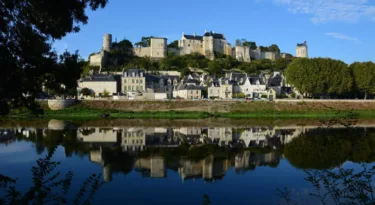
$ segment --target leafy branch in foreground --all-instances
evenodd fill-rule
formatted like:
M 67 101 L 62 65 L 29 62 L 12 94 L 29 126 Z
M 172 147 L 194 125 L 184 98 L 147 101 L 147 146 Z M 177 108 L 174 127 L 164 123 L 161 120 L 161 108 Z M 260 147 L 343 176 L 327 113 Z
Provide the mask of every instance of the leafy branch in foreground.
M 4 175 L 0 175 L 0 189 L 6 189 L 4 196 L 0 196 L 0 204 L 43 204 L 69 204 L 67 198 L 72 182 L 74 174 L 72 171 L 68 171 L 62 178 L 60 171 L 56 171 L 57 166 L 61 164 L 52 160 L 51 159 L 56 149 L 55 146 L 47 155 L 47 156 L 36 161 L 37 165 L 31 168 L 33 184 L 26 193 L 22 193 L 16 190 L 15 184 L 16 186 L 17 179 L 13 179 Z M 96 192 L 103 183 L 101 180 L 101 175 L 93 174 L 85 180 L 72 203 L 76 205 L 81 204 L 90 204 Z

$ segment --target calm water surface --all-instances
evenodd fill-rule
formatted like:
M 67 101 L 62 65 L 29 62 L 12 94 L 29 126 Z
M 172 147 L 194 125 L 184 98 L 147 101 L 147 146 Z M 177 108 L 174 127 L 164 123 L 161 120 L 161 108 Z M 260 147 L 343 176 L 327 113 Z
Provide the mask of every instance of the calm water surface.
M 306 174 L 304 169 L 321 170 L 341 167 L 359 169 L 361 161 L 371 165 L 375 158 L 375 130 L 373 124 L 357 124 L 357 128 L 350 129 L 338 126 L 327 127 L 316 125 L 281 125 L 257 126 L 249 124 L 201 126 L 193 125 L 173 124 L 153 126 L 134 123 L 121 125 L 103 122 L 98 125 L 82 125 L 54 120 L 38 126 L 12 124 L 0 125 L 0 173 L 7 176 L 18 179 L 17 188 L 24 191 L 32 184 L 30 170 L 37 159 L 45 156 L 52 147 L 58 146 L 53 159 L 62 163 L 58 168 L 60 172 L 75 171 L 72 192 L 76 192 L 84 179 L 93 173 L 101 173 L 104 184 L 95 195 L 93 204 L 202 204 L 204 194 L 208 195 L 212 204 L 285 204 L 277 194 L 277 189 L 288 187 L 291 191 L 293 200 L 301 204 L 313 204 L 317 201 L 308 195 L 313 191 L 311 184 L 305 180 Z

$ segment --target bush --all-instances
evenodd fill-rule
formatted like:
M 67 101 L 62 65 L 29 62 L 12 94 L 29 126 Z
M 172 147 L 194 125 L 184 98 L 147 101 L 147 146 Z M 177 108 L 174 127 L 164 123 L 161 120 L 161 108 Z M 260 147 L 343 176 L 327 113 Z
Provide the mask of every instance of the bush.
M 262 93 L 261 98 L 267 98 L 269 97 L 265 94 L 263 94 Z
M 88 96 L 92 94 L 91 93 L 90 89 L 86 88 L 84 88 L 81 90 L 81 94 L 84 96 Z
M 109 97 L 109 93 L 105 88 L 103 92 L 103 97 Z
M 247 96 L 243 93 L 236 93 L 232 95 L 232 98 L 244 98 Z
M 292 98 L 296 98 L 296 94 L 294 93 L 292 93 L 291 96 Z

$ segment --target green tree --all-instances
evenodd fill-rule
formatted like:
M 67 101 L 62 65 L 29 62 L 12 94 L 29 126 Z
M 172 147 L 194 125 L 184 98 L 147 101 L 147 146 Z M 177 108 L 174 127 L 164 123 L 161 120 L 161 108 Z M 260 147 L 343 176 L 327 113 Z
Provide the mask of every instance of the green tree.
M 313 97 L 317 97 L 323 95 L 335 95 L 339 96 L 352 91 L 353 79 L 349 68 L 344 62 L 327 58 L 317 58 L 311 59 L 303 58 L 299 58 L 292 61 L 287 68 L 285 72 L 286 79 L 287 79 L 289 84 L 290 84 L 297 89 L 302 93 L 310 94 Z
M 81 94 L 84 96 L 90 96 L 91 94 L 91 90 L 88 88 L 84 88 L 81 90 Z
M 80 78 L 85 62 L 81 60 L 79 56 L 77 51 L 73 54 L 66 51 L 59 56 L 59 63 L 50 68 L 49 74 L 45 76 L 45 84 L 44 82 L 45 87 L 49 89 L 54 91 L 54 93 L 61 95 L 74 95 L 76 92 L 77 84 L 77 80 Z
M 149 36 L 147 37 L 142 37 L 140 42 L 135 43 L 135 46 L 138 47 L 150 47 L 151 45 L 151 38 L 154 38 L 154 36 Z
M 49 76 L 53 79 L 51 71 L 52 67 L 56 66 L 58 59 L 56 54 L 52 49 L 52 43 L 56 40 L 61 38 L 72 32 L 79 32 L 81 24 L 85 24 L 89 21 L 86 13 L 90 9 L 95 10 L 106 5 L 107 0 L 72 0 L 58 3 L 54 1 L 39 1 L 19 0 L 17 1 L 1 1 L 0 18 L 1 25 L 0 28 L 0 65 L 2 65 L 0 71 L 0 115 L 7 115 L 12 108 L 26 107 L 30 109 L 35 113 L 42 113 L 40 107 L 35 101 L 35 97 L 41 91 L 41 86 L 45 80 L 45 76 Z
M 276 53 L 280 53 L 280 50 L 278 46 L 279 45 L 273 44 L 272 45 L 268 47 L 269 51 L 276 52 Z
M 178 48 L 178 40 L 176 40 L 174 41 L 169 44 L 168 43 L 168 48 Z
M 374 94 L 375 90 L 375 64 L 371 62 L 366 62 L 362 63 L 358 62 L 356 62 L 352 64 L 351 63 L 350 68 L 353 74 L 355 86 L 356 89 L 363 93 L 364 93 L 364 98 L 367 99 L 367 95 L 370 94 Z

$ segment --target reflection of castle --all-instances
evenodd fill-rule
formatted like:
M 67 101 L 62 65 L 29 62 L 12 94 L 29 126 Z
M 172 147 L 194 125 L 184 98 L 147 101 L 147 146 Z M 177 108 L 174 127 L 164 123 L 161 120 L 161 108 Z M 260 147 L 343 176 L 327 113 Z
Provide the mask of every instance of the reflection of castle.
M 135 165 L 135 169 L 141 172 L 143 176 L 147 177 L 156 178 L 162 178 L 166 177 L 166 166 L 164 158 L 160 157 L 152 157 L 148 158 L 143 158 L 137 159 Z
M 231 165 L 229 160 L 218 160 L 214 158 L 215 157 L 211 155 L 200 161 L 193 161 L 185 159 L 181 159 L 180 162 L 180 166 L 178 169 L 179 174 L 181 177 L 183 181 L 187 179 L 202 178 L 206 181 L 213 181 L 217 179 L 222 179 L 224 176 L 226 172 L 231 166 Z
M 280 157 L 277 153 L 273 152 L 261 154 L 257 153 L 252 153 L 249 151 L 245 151 L 243 152 L 238 154 L 235 158 L 235 168 L 237 172 L 239 171 L 243 171 L 251 169 L 255 169 L 256 166 L 271 165 L 276 165 L 280 162 Z

